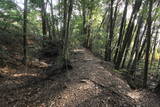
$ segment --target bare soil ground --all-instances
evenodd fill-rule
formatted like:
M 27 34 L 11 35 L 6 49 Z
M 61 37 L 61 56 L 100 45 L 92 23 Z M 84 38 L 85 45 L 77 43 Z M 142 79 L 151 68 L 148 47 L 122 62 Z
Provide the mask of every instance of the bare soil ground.
M 60 74 L 58 73 L 47 79 L 45 78 L 45 74 L 46 70 L 52 70 L 47 68 L 54 63 L 48 61 L 47 59 L 33 62 L 32 66 L 29 67 L 28 70 L 25 70 L 23 65 L 18 65 L 14 68 L 10 67 L 6 67 L 0 68 L 0 71 L 2 75 L 0 78 L 0 107 L 60 107 L 160 107 L 160 98 L 156 95 L 146 90 L 132 90 L 129 86 L 126 81 L 122 79 L 118 76 L 111 72 L 112 66 L 96 57 L 89 51 L 83 48 L 81 49 L 76 49 L 72 51 L 71 64 L 73 65 L 73 69 Z

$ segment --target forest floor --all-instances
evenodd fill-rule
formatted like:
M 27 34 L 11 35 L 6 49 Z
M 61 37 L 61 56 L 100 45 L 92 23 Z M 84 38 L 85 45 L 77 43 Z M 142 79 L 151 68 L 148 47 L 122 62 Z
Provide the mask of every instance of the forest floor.
M 132 90 L 129 86 L 126 81 L 121 78 L 118 74 L 112 72 L 112 67 L 109 63 L 105 62 L 98 58 L 94 56 L 91 52 L 86 49 L 82 48 L 83 49 L 76 49 L 72 51 L 71 62 L 73 69 L 65 72 L 56 74 L 51 77 L 46 79 L 44 73 L 47 70 L 52 70 L 47 68 L 53 64 L 48 59 L 38 60 L 33 63 L 26 71 L 23 65 L 18 64 L 14 67 L 6 67 L 0 68 L 0 73 L 3 75 L 0 78 L 0 107 L 60 107 L 136 107 L 134 106 L 141 107 L 160 107 L 160 98 L 155 94 L 149 91 L 145 90 Z

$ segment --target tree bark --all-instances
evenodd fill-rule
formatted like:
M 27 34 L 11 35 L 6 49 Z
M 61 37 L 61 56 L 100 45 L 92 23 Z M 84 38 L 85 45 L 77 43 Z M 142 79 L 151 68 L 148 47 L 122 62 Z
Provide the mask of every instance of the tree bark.
M 126 0 L 125 5 L 125 6 L 122 19 L 120 29 L 118 41 L 116 48 L 116 50 L 114 58 L 114 63 L 116 63 L 117 59 L 117 57 L 119 50 L 121 46 L 121 44 L 123 37 L 123 31 L 126 18 L 127 10 L 128 4 L 128 0 Z
M 110 9 L 110 30 L 109 39 L 106 46 L 105 55 L 105 61 L 111 61 L 112 51 L 112 42 L 114 34 L 112 33 L 114 33 L 113 26 L 113 20 L 114 22 L 113 15 L 113 6 L 114 0 L 111 0 Z
M 147 41 L 146 54 L 145 60 L 144 73 L 143 84 L 143 88 L 146 88 L 147 86 L 148 71 L 149 60 L 150 54 L 150 49 L 151 39 L 152 35 L 151 34 L 152 20 L 152 12 L 153 0 L 150 0 L 149 3 L 149 9 L 147 22 L 148 26 L 147 32 L 147 36 L 146 40 L 147 38 L 146 43 Z
M 86 36 L 87 33 L 86 28 L 86 7 L 85 0 L 82 0 L 82 4 L 81 2 L 82 8 L 82 13 L 83 25 L 82 32 L 83 36 Z
M 86 26 L 86 38 L 84 46 L 89 49 L 92 50 L 91 47 L 92 49 L 92 43 L 91 38 L 92 40 L 91 35 L 92 25 L 93 11 L 93 6 L 91 6 L 93 5 L 89 6 L 88 11 L 89 15 L 88 13 L 89 16 L 87 17 L 89 17 L 88 22 Z M 92 3 L 94 3 L 94 0 L 89 1 Z M 85 5 L 84 4 L 84 6 L 85 6 Z
M 53 10 L 53 0 L 51 0 L 50 6 L 51 8 L 51 16 L 52 28 L 52 35 L 54 39 L 56 39 L 56 35 L 55 26 L 55 20 Z
M 138 45 L 139 47 L 139 44 L 140 40 L 139 42 L 140 37 L 140 33 L 143 23 L 143 16 L 140 15 L 139 18 L 138 22 L 138 26 L 137 30 L 134 41 L 134 45 L 133 45 L 131 53 L 130 58 L 128 62 L 127 68 L 130 72 L 130 67 L 132 64 L 135 54 L 135 52 L 136 54 L 139 49 Z M 137 59 L 136 56 L 135 59 Z M 132 69 L 134 69 L 133 66 Z M 138 49 L 137 50 L 137 48 L 138 48 Z
M 42 0 L 41 12 L 42 22 L 42 32 L 45 37 L 47 34 L 47 22 L 46 17 L 47 19 L 45 7 L 45 2 L 46 1 Z
M 68 52 L 68 41 L 69 37 L 70 23 L 72 13 L 73 5 L 73 0 L 69 0 L 69 1 L 67 6 L 67 0 L 65 0 L 64 8 L 67 8 L 65 6 L 69 7 L 68 8 L 68 11 L 64 11 L 68 13 L 64 13 L 65 18 L 64 19 L 64 24 L 67 24 L 65 25 L 64 26 L 64 31 L 65 29 L 64 34 L 64 39 L 63 52 L 63 56 L 64 64 L 65 68 L 68 68 L 67 64 L 68 60 L 68 54 L 67 56 Z
M 23 54 L 24 54 L 23 58 L 23 62 L 26 66 L 27 64 L 27 18 L 28 4 L 28 0 L 25 0 L 24 5 L 24 9 L 23 18 L 24 16 L 23 23 Z
M 126 49 L 126 47 L 128 47 L 130 43 L 129 42 L 131 41 L 132 37 L 132 33 L 134 26 L 134 22 L 136 18 L 137 14 L 142 3 L 142 0 L 136 0 L 134 5 L 132 13 L 130 19 L 127 29 L 125 35 L 123 42 L 122 47 L 118 53 L 118 55 L 116 63 L 116 69 L 119 69 L 124 55 L 124 53 Z
M 153 50 L 151 60 L 150 67 L 152 68 L 153 61 L 155 60 L 155 53 L 157 44 L 158 34 L 158 33 L 160 26 L 156 28 L 158 29 L 157 30 L 154 38 L 153 44 L 154 42 L 153 46 Z M 153 33 L 152 32 L 152 34 L 153 34 Z

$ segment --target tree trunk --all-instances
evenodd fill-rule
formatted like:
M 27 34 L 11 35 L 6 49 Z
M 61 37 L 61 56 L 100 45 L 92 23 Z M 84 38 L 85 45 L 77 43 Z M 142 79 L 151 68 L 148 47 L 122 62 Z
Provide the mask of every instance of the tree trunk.
M 148 26 L 147 33 L 147 38 L 146 43 L 147 41 L 146 54 L 145 60 L 144 73 L 143 84 L 143 88 L 146 88 L 147 86 L 148 71 L 148 67 L 149 63 L 150 51 L 149 53 L 150 49 L 151 37 L 152 37 L 151 33 L 152 21 L 152 9 L 153 1 L 151 0 L 149 2 L 149 9 L 147 22 Z
M 137 31 L 135 36 L 135 39 L 134 39 L 134 44 L 132 48 L 131 55 L 130 55 L 130 59 L 129 58 L 128 65 L 127 65 L 127 69 L 130 71 L 130 67 L 131 66 L 134 58 L 135 53 L 137 52 L 136 50 L 139 50 L 139 47 L 138 47 L 139 45 L 138 44 L 139 44 L 140 32 L 143 24 L 143 16 L 140 16 L 138 21 L 138 28 L 137 28 Z M 137 45 L 138 45 L 138 46 Z M 137 49 L 138 48 L 138 49 Z M 136 57 L 135 57 L 136 58 Z M 133 67 L 132 67 L 133 68 Z
M 90 9 L 89 20 L 89 22 L 87 26 L 87 35 L 85 47 L 91 50 L 91 46 L 92 48 L 91 43 L 91 30 L 92 22 L 92 18 L 93 14 L 92 9 Z
M 133 60 L 133 63 L 131 63 L 130 75 L 131 73 L 132 77 L 137 68 L 138 62 L 138 56 L 140 44 L 141 42 L 140 43 L 140 38 L 139 33 L 140 35 L 140 29 L 141 31 L 143 20 L 142 22 L 143 17 L 143 15 L 140 19 L 140 21 L 138 26 L 139 26 L 136 34 L 135 45 L 135 56 Z
M 91 39 L 92 41 L 91 35 L 92 25 L 93 11 L 93 6 L 90 6 L 88 9 L 89 16 L 87 17 L 89 17 L 88 22 L 86 26 L 86 35 L 87 33 L 85 42 L 84 46 L 89 49 L 92 50 L 91 47 L 92 49 L 92 43 Z M 93 1 L 95 0 L 91 0 L 91 3 L 95 2 Z M 84 4 L 84 6 L 85 6 L 85 5 Z
M 27 10 L 28 6 L 27 7 L 28 3 L 28 0 L 25 0 L 24 4 L 24 8 L 23 19 L 24 17 L 23 22 L 23 54 L 24 54 L 23 58 L 23 62 L 26 66 L 27 64 L 27 12 L 28 8 Z
M 134 25 L 132 23 L 132 19 L 133 15 L 132 13 L 129 24 L 128 25 L 127 31 L 126 32 L 125 37 L 123 41 L 122 47 L 119 52 L 118 55 L 116 65 L 116 69 L 119 69 L 124 55 L 126 49 L 127 52 L 126 48 L 128 43 L 131 39 L 132 34 L 130 33 L 132 33 L 131 29 L 132 27 L 130 26 Z M 124 62 L 124 61 L 123 60 L 123 62 Z
M 67 37 L 66 36 L 66 28 L 67 26 L 66 27 L 67 23 L 67 13 L 68 15 L 67 10 L 68 10 L 67 5 L 67 0 L 64 0 L 64 7 L 63 20 L 63 38 Z M 63 42 L 64 44 L 64 41 Z
M 155 58 L 155 54 L 157 43 L 158 36 L 158 32 L 160 27 L 157 27 L 157 29 L 155 37 L 153 43 L 154 43 L 153 46 L 153 50 L 151 60 L 150 66 L 152 69 L 152 65 Z M 153 34 L 153 33 L 152 32 L 152 34 Z
M 46 14 L 45 5 L 45 1 L 43 0 L 42 1 L 41 13 L 42 21 L 42 32 L 45 37 L 47 34 L 47 22 L 46 18 L 47 18 Z
M 136 0 L 134 5 L 132 13 L 130 19 L 126 32 L 125 37 L 123 41 L 122 47 L 119 52 L 118 55 L 116 63 L 116 69 L 119 69 L 123 58 L 126 47 L 129 46 L 130 43 L 129 42 L 131 41 L 132 37 L 132 33 L 134 26 L 134 22 L 136 18 L 138 12 L 142 2 L 142 0 Z
M 85 0 L 82 0 L 82 13 L 83 25 L 82 32 L 83 36 L 86 36 L 87 32 L 86 27 L 86 7 Z
M 69 37 L 70 23 L 72 12 L 73 4 L 73 0 L 69 0 L 68 5 L 69 5 L 68 10 L 69 11 L 65 11 L 68 13 L 63 13 L 68 15 L 64 15 L 65 17 L 65 19 L 64 24 L 67 24 L 63 26 L 65 27 L 64 28 L 66 27 L 65 31 L 64 34 L 65 32 L 64 37 L 65 35 L 64 39 L 63 54 L 63 59 L 64 57 L 63 61 L 64 59 L 64 64 L 65 68 L 68 68 L 67 64 L 68 60 L 68 41 Z M 65 0 L 65 1 L 64 7 L 67 8 L 65 6 L 67 6 L 67 0 Z
M 55 26 L 55 20 L 53 12 L 53 0 L 51 0 L 50 6 L 51 8 L 51 16 L 52 28 L 52 35 L 54 39 L 56 39 L 56 35 Z
M 51 23 L 50 17 L 46 17 L 47 28 L 48 30 L 49 39 L 52 40 L 53 40 L 51 32 L 51 25 L 50 21 Z
M 130 34 L 129 32 L 130 36 L 130 39 L 129 37 L 128 42 L 126 48 L 124 52 L 124 56 L 122 61 L 122 65 L 121 68 L 124 68 L 125 66 L 125 64 L 129 50 L 130 50 L 130 46 L 134 35 L 133 31 L 135 24 L 134 26 L 134 22 L 136 18 L 136 15 L 135 18 L 134 17 L 130 30 Z M 136 25 L 135 30 L 136 32 L 137 27 Z
M 118 41 L 116 48 L 116 50 L 114 58 L 114 62 L 115 64 L 117 60 L 117 56 L 120 48 L 121 48 L 121 44 L 123 37 L 123 31 L 126 18 L 127 10 L 128 4 L 128 0 L 126 0 L 125 5 L 125 6 L 122 19 L 120 29 Z
M 109 39 L 106 46 L 107 46 L 105 52 L 105 61 L 111 61 L 112 51 L 112 42 L 114 34 L 112 33 L 114 33 L 113 26 L 113 19 L 114 21 L 113 16 L 113 6 L 114 0 L 111 0 L 110 9 L 110 30 Z
M 138 55 L 138 62 L 142 57 L 143 52 L 145 49 L 146 41 L 146 37 L 143 41 L 140 51 Z

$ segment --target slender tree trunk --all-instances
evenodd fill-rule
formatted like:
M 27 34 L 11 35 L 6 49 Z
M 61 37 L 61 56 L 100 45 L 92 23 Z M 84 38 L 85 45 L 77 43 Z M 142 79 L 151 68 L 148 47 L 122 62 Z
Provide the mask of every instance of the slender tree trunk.
M 86 43 L 85 47 L 91 50 L 91 46 L 92 48 L 91 43 L 91 32 L 92 20 L 93 12 L 92 11 L 92 7 L 90 10 L 89 18 L 89 22 L 87 26 L 87 34 Z
M 135 45 L 135 56 L 133 60 L 133 63 L 131 63 L 131 69 L 130 69 L 130 74 L 133 75 L 137 68 L 136 68 L 138 64 L 138 53 L 139 53 L 139 47 L 140 47 L 140 44 L 141 42 L 140 42 L 140 36 L 139 36 L 140 35 L 140 31 L 142 27 L 143 20 L 142 19 L 143 19 L 143 16 L 142 17 L 140 17 L 140 21 L 139 21 L 138 29 L 136 34 L 135 43 L 134 45 Z M 131 59 L 132 60 L 132 59 Z M 131 62 L 132 62 L 132 61 Z
M 64 15 L 66 17 L 66 21 L 63 23 L 66 23 L 66 28 L 65 31 L 66 29 L 64 36 L 65 34 L 64 40 L 63 53 L 65 67 L 67 68 L 67 63 L 68 57 L 67 52 L 68 54 L 68 41 L 69 37 L 70 23 L 72 12 L 73 4 L 73 0 L 69 0 L 68 5 L 69 3 L 68 11 L 65 12 L 69 13 L 66 15 L 68 16 Z M 64 4 L 64 6 L 67 6 L 67 4 Z
M 130 50 L 130 46 L 134 35 L 133 30 L 135 25 L 134 24 L 134 23 L 136 16 L 135 17 L 133 20 L 132 25 L 130 29 L 130 33 L 129 34 L 131 35 L 129 39 L 128 38 L 128 42 L 126 48 L 124 52 L 124 56 L 122 62 L 122 66 L 120 67 L 124 68 L 125 67 L 125 63 L 127 58 L 127 56 Z M 136 25 L 135 30 L 136 32 L 137 27 Z
M 112 42 L 114 34 L 112 33 L 114 33 L 113 26 L 113 19 L 114 21 L 113 16 L 113 6 L 114 0 L 111 0 L 110 9 L 110 30 L 109 39 L 106 46 L 107 46 L 105 52 L 105 61 L 111 61 L 112 51 Z
M 147 39 L 146 43 L 147 41 L 146 54 L 145 60 L 144 73 L 143 84 L 143 88 L 146 88 L 147 86 L 148 71 L 149 60 L 150 54 L 150 49 L 151 39 L 152 35 L 151 34 L 152 20 L 152 12 L 153 0 L 150 0 L 149 3 L 149 9 L 147 22 L 148 24 L 147 35 Z
M 115 26 L 118 13 L 118 6 L 120 1 L 121 0 L 117 1 L 114 13 L 114 15 L 113 26 L 113 30 L 114 32 L 114 28 Z
M 139 45 L 139 49 L 137 55 L 138 53 L 137 57 L 137 61 L 138 63 L 140 59 L 145 48 L 146 39 L 145 36 L 146 31 L 147 27 L 147 22 L 144 26 L 144 29 L 140 37 L 139 42 L 140 42 Z M 145 38 L 144 40 L 142 39 Z M 141 44 L 142 44 L 142 45 L 141 46 Z M 141 48 L 140 49 L 140 47 L 141 47 Z
M 51 20 L 50 22 L 50 17 L 47 17 L 46 20 L 47 27 L 48 31 L 49 39 L 52 40 L 53 40 L 51 32 L 51 22 L 50 24 Z
M 86 34 L 86 40 L 84 46 L 85 44 L 85 47 L 91 50 L 93 49 L 91 49 L 92 47 L 92 43 L 91 39 L 92 41 L 91 35 L 92 25 L 93 11 L 93 6 L 90 6 L 88 10 L 89 12 L 89 17 L 88 15 L 89 18 L 88 23 L 86 27 L 86 32 L 87 36 Z M 93 1 L 95 0 L 91 0 L 91 3 L 95 2 Z M 84 6 L 85 6 L 85 5 L 84 4 Z
M 53 12 L 53 0 L 51 0 L 50 6 L 51 8 L 51 16 L 52 28 L 52 35 L 54 38 L 55 39 L 56 39 L 56 35 L 55 26 L 55 20 Z
M 160 27 L 157 27 L 157 29 L 155 37 L 153 43 L 154 43 L 153 46 L 153 50 L 152 54 L 150 67 L 152 68 L 152 65 L 155 58 L 155 54 L 157 43 L 158 35 L 159 29 Z M 152 34 L 153 34 L 153 33 L 152 32 Z
M 57 21 L 57 25 L 60 25 L 58 26 L 60 27 L 57 26 L 57 27 L 59 30 L 59 36 L 60 34 L 59 39 L 60 40 L 64 41 L 63 40 L 64 34 L 64 24 L 63 26 L 64 22 L 64 17 L 63 18 L 62 22 L 59 18 Z M 58 7 L 58 16 L 61 17 L 65 15 L 64 14 L 64 12 L 61 12 L 63 8 L 63 7 L 64 6 L 60 5 Z M 60 4 L 62 3 L 62 0 L 58 0 L 58 4 Z M 65 2 L 65 1 L 64 0 L 64 2 Z M 64 11 L 65 11 L 65 10 L 64 9 Z
M 46 14 L 45 5 L 45 1 L 43 0 L 42 1 L 41 13 L 42 19 L 42 31 L 43 35 L 45 35 L 46 37 L 47 33 L 47 25 L 46 18 L 47 18 Z
M 138 57 L 138 62 L 142 57 L 143 52 L 145 49 L 146 41 L 146 37 L 143 41 L 140 51 Z
M 117 69 L 119 69 L 122 61 L 123 60 L 123 62 L 122 67 L 124 65 L 125 59 L 124 57 L 123 59 L 124 54 L 125 53 L 127 53 L 125 52 L 129 50 L 125 47 L 128 47 L 128 43 L 131 39 L 133 27 L 133 21 L 132 23 L 133 15 L 134 14 L 132 14 L 128 25 L 124 40 L 123 41 L 122 47 L 119 52 L 117 57 L 116 68 Z M 126 58 L 126 54 L 125 55 Z
M 67 37 L 66 36 L 66 28 L 67 26 L 66 27 L 67 23 L 67 14 L 68 16 L 67 9 L 68 11 L 67 4 L 67 0 L 64 0 L 64 7 L 63 20 L 63 38 Z
M 138 46 L 137 48 L 137 44 L 139 44 L 140 33 L 143 23 L 143 16 L 140 16 L 138 22 L 138 26 L 137 30 L 134 41 L 134 45 L 133 45 L 131 53 L 130 58 L 128 62 L 127 69 L 130 70 L 130 65 L 131 65 L 134 58 L 134 54 L 138 51 L 134 51 L 137 50 Z M 138 50 L 139 50 L 139 49 L 138 48 Z M 132 66 L 132 68 L 133 68 L 133 67 Z
M 23 22 L 23 55 L 24 53 L 23 60 L 24 64 L 27 65 L 27 12 L 28 8 L 27 10 L 28 6 L 27 7 L 28 3 L 28 0 L 25 0 L 24 3 L 24 8 L 23 19 L 24 17 Z
M 121 46 L 121 44 L 123 37 L 123 31 L 126 18 L 127 10 L 128 4 L 128 0 L 126 0 L 125 5 L 125 6 L 122 19 L 120 29 L 118 41 L 116 48 L 116 50 L 114 58 L 114 63 L 116 63 L 117 59 L 117 57 L 119 50 Z
M 132 33 L 134 26 L 134 22 L 136 18 L 137 14 L 142 3 L 142 0 L 136 0 L 134 5 L 132 13 L 130 19 L 126 32 L 125 37 L 123 41 L 122 47 L 119 52 L 118 55 L 116 63 L 116 69 L 119 69 L 123 58 L 126 47 L 129 46 L 130 43 L 129 42 L 131 41 L 132 37 Z
M 86 7 L 85 0 L 82 0 L 82 13 L 83 25 L 82 32 L 83 36 L 86 36 L 87 33 L 86 28 Z

